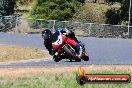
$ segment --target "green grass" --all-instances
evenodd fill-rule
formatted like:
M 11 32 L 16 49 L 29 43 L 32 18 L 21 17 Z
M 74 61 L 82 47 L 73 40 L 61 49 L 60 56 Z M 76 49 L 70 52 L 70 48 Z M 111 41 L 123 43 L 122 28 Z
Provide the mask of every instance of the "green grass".
M 78 84 L 77 85 L 76 78 L 76 72 L 70 72 L 66 73 L 42 73 L 34 75 L 30 76 L 32 75 L 23 75 L 19 77 L 14 81 L 5 81 L 7 80 L 1 77 L 0 82 L 0 88 L 132 88 L 132 83 L 126 84 L 88 84 L 81 86 Z M 94 73 L 105 74 L 110 74 L 114 73 L 119 74 L 123 73 L 128 74 L 129 72 L 132 76 L 132 73 L 127 71 L 93 71 L 91 72 L 87 72 L 89 73 L 96 74 Z M 3 83 L 2 81 L 3 79 Z

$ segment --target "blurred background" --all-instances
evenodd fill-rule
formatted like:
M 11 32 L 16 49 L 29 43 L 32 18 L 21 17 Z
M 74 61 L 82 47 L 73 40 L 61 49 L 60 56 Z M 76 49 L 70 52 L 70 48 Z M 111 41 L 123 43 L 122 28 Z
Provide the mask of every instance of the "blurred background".
M 132 15 L 128 13 L 132 11 L 129 9 L 130 5 L 130 1 L 128 0 L 1 0 L 0 3 L 0 28 L 0 32 L 21 33 L 28 33 L 32 34 L 37 33 L 41 33 L 42 30 L 48 28 L 55 32 L 55 27 L 64 27 L 62 28 L 68 27 L 69 29 L 74 31 L 76 35 L 80 36 L 89 37 L 110 38 L 132 38 L 132 23 L 130 20 Z

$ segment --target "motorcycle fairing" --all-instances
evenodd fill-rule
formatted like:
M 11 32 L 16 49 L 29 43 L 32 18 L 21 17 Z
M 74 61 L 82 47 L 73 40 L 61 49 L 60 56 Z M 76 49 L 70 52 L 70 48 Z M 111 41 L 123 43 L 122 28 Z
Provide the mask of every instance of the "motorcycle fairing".
M 60 33 L 57 35 L 53 37 L 56 37 L 56 39 L 52 44 L 52 46 L 55 50 L 60 49 L 62 44 L 64 43 L 66 36 L 64 36 L 64 35 Z

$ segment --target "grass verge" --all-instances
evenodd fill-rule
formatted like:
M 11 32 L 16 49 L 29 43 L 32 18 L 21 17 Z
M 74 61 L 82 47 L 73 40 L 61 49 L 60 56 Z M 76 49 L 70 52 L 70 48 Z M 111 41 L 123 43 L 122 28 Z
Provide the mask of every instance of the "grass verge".
M 2 74 L 6 74 L 2 76 L 1 74 L 0 78 L 0 88 L 132 88 L 132 83 L 126 84 L 87 84 L 83 86 L 81 86 L 77 84 L 75 78 L 76 80 L 76 73 L 77 67 L 66 67 L 60 66 L 62 67 L 52 67 L 30 68 L 7 68 L 9 69 L 5 68 L 6 71 L 7 69 L 7 72 Z M 96 74 L 94 73 L 103 74 L 117 74 L 128 73 L 132 75 L 132 66 L 128 67 L 126 66 L 101 66 L 97 67 L 99 66 L 94 66 L 90 67 L 88 66 L 86 67 L 85 67 L 88 74 Z M 24 74 L 15 75 L 12 80 L 11 78 L 9 81 L 10 76 L 6 73 L 9 72 L 11 74 L 12 72 L 17 71 L 16 73 L 21 73 L 21 70 L 23 69 L 24 73 L 23 71 L 22 73 Z M 0 72 L 2 69 L 1 67 Z M 25 69 L 25 72 L 24 70 Z
M 17 46 L 11 45 L 0 45 L 0 62 L 12 61 L 21 60 L 33 59 L 47 57 L 48 56 L 48 52 L 44 51 L 34 48 L 29 48 Z

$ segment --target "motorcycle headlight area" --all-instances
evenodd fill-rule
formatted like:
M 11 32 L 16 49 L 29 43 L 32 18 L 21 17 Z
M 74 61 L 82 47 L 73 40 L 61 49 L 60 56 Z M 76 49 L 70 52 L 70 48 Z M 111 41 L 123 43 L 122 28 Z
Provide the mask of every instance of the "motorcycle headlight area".
M 55 54 L 57 57 L 58 53 L 58 52 L 56 52 Z

